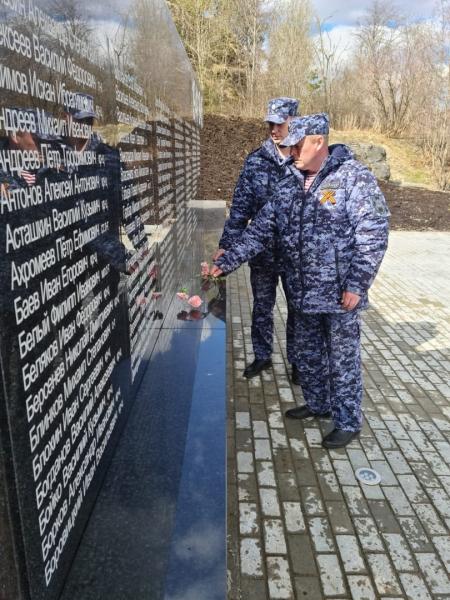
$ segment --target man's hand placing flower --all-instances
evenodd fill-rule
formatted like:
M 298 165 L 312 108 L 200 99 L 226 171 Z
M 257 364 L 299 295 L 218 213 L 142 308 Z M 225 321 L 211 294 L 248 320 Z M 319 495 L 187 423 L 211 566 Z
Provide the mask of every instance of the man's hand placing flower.
M 213 265 L 210 271 L 210 275 L 213 277 L 220 277 L 223 273 L 223 271 L 218 267 L 214 265 Z

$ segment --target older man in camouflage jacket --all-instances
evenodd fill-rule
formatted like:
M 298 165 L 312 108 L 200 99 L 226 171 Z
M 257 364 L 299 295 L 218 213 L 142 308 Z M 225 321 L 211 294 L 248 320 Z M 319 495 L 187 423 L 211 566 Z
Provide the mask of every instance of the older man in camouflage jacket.
M 279 181 L 286 176 L 288 164 L 292 163 L 289 148 L 280 149 L 279 144 L 287 135 L 289 122 L 297 113 L 298 101 L 292 98 L 280 97 L 269 101 L 265 121 L 269 124 L 270 136 L 256 151 L 249 154 L 246 159 L 234 192 L 229 218 L 226 222 L 219 244 L 219 250 L 213 258 L 218 258 L 224 251 L 232 248 L 240 239 L 243 232 L 249 223 L 272 197 L 278 186 Z M 244 371 L 244 377 L 251 378 L 271 366 L 271 357 L 273 346 L 273 310 L 276 298 L 276 291 L 279 275 L 284 282 L 275 248 L 272 244 L 250 260 L 250 278 L 253 295 L 253 305 L 251 334 L 255 360 Z M 288 362 L 294 363 L 294 333 L 292 313 L 288 311 L 287 332 L 286 330 Z M 298 375 L 294 367 L 292 376 L 297 381 Z
M 287 411 L 286 416 L 300 419 L 313 416 L 333 416 L 334 428 L 322 441 L 323 446 L 329 448 L 345 447 L 359 432 L 362 425 L 362 385 L 360 347 L 360 311 L 368 306 L 368 290 L 376 275 L 387 247 L 389 211 L 375 178 L 368 169 L 354 159 L 349 149 L 342 145 L 328 146 L 328 116 L 323 113 L 291 120 L 289 134 L 282 144 L 290 147 L 295 166 L 290 167 L 290 173 L 279 184 L 277 196 L 265 206 L 237 244 L 218 259 L 216 274 L 229 273 L 277 239 L 282 254 L 289 302 L 295 311 L 296 362 L 298 366 L 305 405 Z

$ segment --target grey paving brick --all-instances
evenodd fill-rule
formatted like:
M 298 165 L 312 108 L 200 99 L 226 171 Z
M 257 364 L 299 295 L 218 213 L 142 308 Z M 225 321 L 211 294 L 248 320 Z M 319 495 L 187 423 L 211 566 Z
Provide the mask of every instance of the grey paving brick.
M 408 461 L 422 461 L 422 455 L 417 449 L 413 442 L 410 440 L 398 440 L 397 443 L 401 450 L 405 459 Z
M 270 488 L 266 488 L 260 487 L 259 492 L 260 493 L 261 509 L 264 516 L 274 516 L 276 517 L 281 515 L 276 489 Z
M 441 487 L 442 484 L 440 479 L 435 475 L 429 465 L 424 462 L 413 462 L 412 465 L 413 471 L 415 475 L 425 490 L 431 487 Z
M 298 459 L 309 459 L 308 451 L 306 445 L 304 441 L 296 438 L 288 437 L 289 444 L 294 457 Z
M 290 559 L 293 567 L 294 573 L 298 575 L 317 575 L 317 569 L 310 538 L 308 534 L 293 535 L 288 534 L 287 539 Z
M 283 430 L 276 429 L 270 429 L 270 435 L 272 442 L 272 446 L 275 453 L 279 449 L 287 449 L 289 446 L 287 437 Z
M 406 592 L 407 598 L 409 600 L 433 600 L 421 575 L 404 573 L 400 573 L 400 579 L 402 584 Z
M 321 554 L 317 556 L 318 567 L 324 593 L 325 596 L 341 595 L 345 593 L 344 577 L 342 572 L 336 555 L 330 554 Z
M 426 491 L 431 498 L 435 507 L 436 507 L 441 516 L 445 518 L 450 518 L 450 498 L 448 494 L 443 489 L 439 488 L 431 488 Z
M 262 486 L 276 487 L 276 483 L 274 471 L 273 467 L 273 463 L 268 461 L 257 462 L 257 476 L 259 485 Z
M 370 467 L 369 461 L 368 461 L 366 453 L 362 450 L 357 449 L 353 449 L 349 448 L 347 452 L 350 462 L 354 470 L 355 470 L 361 467 Z
M 363 495 L 359 486 L 343 486 L 342 490 L 346 500 L 349 507 L 350 513 L 355 516 L 368 516 L 369 512 L 368 505 Z
M 271 599 L 275 599 L 290 600 L 294 598 L 288 561 L 284 558 L 280 557 L 268 557 L 267 560 L 269 595 Z
M 264 519 L 263 525 L 264 531 L 265 550 L 267 554 L 287 554 L 287 549 L 283 525 L 281 519 Z
M 447 534 L 447 528 L 439 517 L 434 507 L 430 504 L 415 504 L 415 510 L 423 526 L 428 534 L 432 535 Z
M 252 473 L 254 469 L 253 460 L 253 454 L 250 452 L 237 452 L 237 459 L 238 471 L 244 473 Z
M 418 552 L 426 552 L 432 550 L 432 546 L 427 535 L 424 530 L 418 518 L 416 517 L 400 517 L 399 522 L 403 532 L 407 539 L 413 551 Z
M 333 470 L 332 464 L 330 460 L 328 452 L 324 449 L 311 449 L 311 456 L 316 472 L 332 472 Z
M 415 476 L 416 475 L 398 475 L 398 480 L 409 501 L 412 502 L 427 502 L 428 498 L 419 482 Z
M 429 586 L 433 594 L 450 594 L 450 581 L 446 572 L 442 564 L 435 553 L 417 553 L 415 556 L 423 575 Z
M 295 577 L 295 590 L 296 598 L 300 600 L 318 600 L 322 597 L 322 593 L 320 585 L 320 581 L 319 577 L 304 576 L 300 577 Z
M 263 576 L 262 558 L 261 545 L 259 539 L 253 538 L 242 538 L 240 545 L 241 569 L 242 574 L 250 576 L 259 577 Z
M 258 534 L 259 530 L 258 519 L 258 512 L 256 504 L 246 503 L 239 503 L 240 521 L 240 531 L 241 535 L 251 535 Z
M 289 473 L 283 473 L 278 475 L 278 480 L 279 484 L 278 486 L 280 497 L 282 501 L 300 501 L 300 495 L 299 490 L 297 486 L 295 477 Z
M 325 511 L 324 507 L 320 493 L 319 488 L 313 487 L 306 487 L 301 489 L 301 494 L 303 503 L 303 507 L 307 515 L 324 515 Z
M 398 519 L 391 510 L 389 503 L 385 500 L 370 500 L 369 503 L 370 509 L 378 528 L 381 532 L 400 533 L 401 529 Z
M 391 559 L 397 571 L 415 571 L 415 564 L 411 553 L 405 539 L 402 535 L 393 533 L 384 533 L 383 536 Z
M 317 448 L 321 447 L 322 435 L 319 429 L 317 428 L 305 428 L 304 431 L 308 445 L 312 448 L 316 447 Z
M 339 500 L 343 498 L 340 486 L 338 482 L 336 477 L 333 472 L 328 472 L 324 473 L 318 473 L 318 479 L 320 488 L 322 495 L 325 500 Z
M 380 474 L 381 478 L 381 482 L 383 486 L 398 485 L 398 482 L 396 477 L 389 465 L 386 461 L 371 461 L 371 465 L 373 469 L 374 469 Z
M 357 481 L 354 475 L 354 470 L 349 460 L 333 460 L 333 464 L 339 483 L 343 486 L 348 486 L 357 485 Z
M 360 543 L 365 551 L 383 551 L 384 547 L 375 522 L 372 518 L 366 517 L 358 517 L 353 519 Z
M 297 476 L 297 481 L 299 486 L 313 486 L 317 484 L 316 474 L 309 458 L 305 460 L 296 460 L 294 456 L 295 461 L 295 465 Z
M 367 558 L 368 562 L 373 575 L 374 581 L 379 594 L 386 595 L 390 594 L 392 595 L 401 594 L 401 589 L 393 568 L 386 554 L 372 554 L 368 553 Z
M 414 511 L 405 494 L 401 488 L 396 486 L 391 487 L 383 487 L 383 492 L 388 500 L 392 509 L 397 516 L 414 516 Z
M 327 501 L 326 506 L 332 529 L 334 534 L 340 534 L 353 533 L 354 529 L 350 515 L 344 501 Z
M 256 502 L 258 497 L 256 479 L 254 473 L 238 473 L 238 497 L 239 501 L 252 501 Z
M 255 438 L 268 438 L 269 436 L 268 427 L 266 422 L 262 421 L 254 420 L 253 423 L 253 434 Z
M 352 596 L 352 600 L 377 600 L 373 586 L 369 577 L 360 575 L 352 575 L 348 577 L 348 581 L 351 591 Z
M 379 444 L 382 449 L 391 449 L 396 450 L 396 443 L 394 439 L 390 433 L 386 431 L 379 429 L 381 430 L 374 430 L 374 434 Z
M 255 449 L 255 458 L 258 460 L 272 460 L 271 444 L 269 439 L 255 439 L 254 445 Z
M 358 540 L 356 536 L 350 535 L 337 535 L 336 540 L 344 567 L 345 573 L 361 573 L 366 571 L 365 566 Z
M 362 446 L 367 458 L 369 461 L 374 460 L 383 460 L 384 456 L 381 447 L 375 439 L 370 438 L 368 439 L 362 439 Z
M 334 551 L 334 545 L 330 527 L 327 519 L 323 517 L 316 517 L 308 519 L 309 530 L 313 545 L 317 553 L 318 552 L 323 552 Z
M 445 536 L 436 536 L 432 538 L 432 541 L 435 546 L 440 557 L 448 573 L 450 573 L 450 534 Z
M 283 502 L 283 506 L 285 519 L 286 528 L 288 532 L 293 533 L 299 533 L 305 531 L 306 528 L 301 506 L 301 502 Z

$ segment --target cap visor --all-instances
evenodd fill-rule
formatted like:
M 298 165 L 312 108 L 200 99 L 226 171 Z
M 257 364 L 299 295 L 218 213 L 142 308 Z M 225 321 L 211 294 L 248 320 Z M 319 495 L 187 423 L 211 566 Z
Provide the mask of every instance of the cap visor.
M 293 134 L 289 135 L 285 138 L 282 141 L 279 145 L 281 147 L 288 147 L 293 146 L 303 139 L 306 135 L 303 133 L 296 133 L 298 134 Z
M 96 118 L 96 114 L 94 112 L 90 111 L 78 111 L 72 114 L 73 118 L 79 120 L 89 118 Z
M 268 114 L 263 121 L 277 124 L 281 124 L 286 122 L 286 119 L 276 114 Z

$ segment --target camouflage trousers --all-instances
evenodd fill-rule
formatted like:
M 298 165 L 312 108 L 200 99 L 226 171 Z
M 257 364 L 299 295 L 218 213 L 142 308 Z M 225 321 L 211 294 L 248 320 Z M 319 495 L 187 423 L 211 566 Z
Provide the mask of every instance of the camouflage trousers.
M 252 342 L 255 359 L 260 360 L 270 359 L 273 349 L 273 312 L 276 299 L 276 292 L 278 283 L 280 276 L 286 296 L 286 290 L 283 277 L 279 274 L 277 270 L 270 266 L 263 267 L 259 266 L 250 266 L 250 279 L 253 296 L 253 303 L 251 333 Z M 288 306 L 288 312 L 286 330 L 286 337 L 287 357 L 289 362 L 293 364 L 295 357 L 295 343 L 294 312 Z
M 346 313 L 309 314 L 296 312 L 295 316 L 296 364 L 299 370 L 301 386 L 306 405 L 313 413 L 321 414 L 331 411 L 335 427 L 347 431 L 360 431 L 362 424 L 361 404 L 362 400 L 362 382 L 360 340 L 360 311 L 353 311 Z

